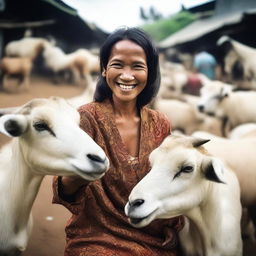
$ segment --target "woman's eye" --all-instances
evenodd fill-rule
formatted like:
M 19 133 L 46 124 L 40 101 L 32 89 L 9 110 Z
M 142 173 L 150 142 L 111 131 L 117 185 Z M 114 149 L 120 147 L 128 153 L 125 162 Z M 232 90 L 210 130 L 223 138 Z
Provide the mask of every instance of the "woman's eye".
M 114 67 L 119 68 L 121 67 L 121 64 L 119 63 L 112 63 L 110 66 L 110 67 Z
M 183 166 L 181 169 L 182 172 L 189 173 L 193 171 L 193 166 Z
M 134 68 L 137 69 L 142 69 L 146 68 L 142 65 L 136 64 L 138 65 L 134 65 Z

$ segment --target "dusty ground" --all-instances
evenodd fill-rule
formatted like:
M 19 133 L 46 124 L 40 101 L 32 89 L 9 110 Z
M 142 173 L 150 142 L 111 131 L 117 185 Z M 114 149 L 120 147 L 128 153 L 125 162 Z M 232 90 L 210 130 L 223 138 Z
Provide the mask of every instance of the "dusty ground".
M 27 249 L 23 256 L 62 256 L 64 248 L 65 242 L 64 228 L 66 224 L 67 220 L 70 215 L 68 211 L 62 206 L 58 205 L 54 205 L 51 203 L 52 197 L 52 191 L 51 186 L 53 177 L 47 176 L 42 183 L 40 190 L 33 207 L 34 225 L 32 235 Z M 25 103 L 33 98 L 55 96 L 60 96 L 66 98 L 77 96 L 83 92 L 83 88 L 67 84 L 57 85 L 53 84 L 49 80 L 41 78 L 33 78 L 29 91 L 25 92 L 13 93 L 15 92 L 5 93 L 0 91 L 0 107 L 9 107 L 18 106 Z M 256 247 L 247 241 L 244 242 L 244 256 L 256 256 Z M 0 146 L 9 141 L 6 137 L 0 134 Z M 12 86 L 9 91 L 14 91 L 14 86 Z

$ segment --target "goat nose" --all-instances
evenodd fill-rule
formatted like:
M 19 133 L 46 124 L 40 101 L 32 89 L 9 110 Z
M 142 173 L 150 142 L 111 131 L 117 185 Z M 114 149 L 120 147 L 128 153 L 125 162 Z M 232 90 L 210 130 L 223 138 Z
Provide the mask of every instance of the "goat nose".
M 100 163 L 104 163 L 106 160 L 106 158 L 104 158 L 104 159 L 97 155 L 91 154 L 87 154 L 87 157 L 92 161 Z
M 201 112 L 205 111 L 204 110 L 204 106 L 202 105 L 198 105 L 198 110 Z
M 129 202 L 128 212 L 128 216 L 138 207 L 144 203 L 144 200 L 142 199 L 137 199 L 131 202 Z
M 129 203 L 130 207 L 135 208 L 135 207 L 139 207 L 141 205 L 145 202 L 143 199 L 137 199 Z

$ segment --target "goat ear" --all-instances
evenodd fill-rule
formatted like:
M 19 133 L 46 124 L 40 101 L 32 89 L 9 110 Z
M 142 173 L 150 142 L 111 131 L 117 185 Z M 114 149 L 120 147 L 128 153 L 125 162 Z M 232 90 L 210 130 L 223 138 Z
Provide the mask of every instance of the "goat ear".
M 16 137 L 22 135 L 26 130 L 28 126 L 28 122 L 25 116 L 24 115 L 14 114 L 7 114 L 0 117 L 0 133 L 2 133 L 10 137 Z
M 227 85 L 226 86 L 221 88 L 220 95 L 221 99 L 222 99 L 229 96 L 232 91 L 232 90 L 231 86 Z
M 203 165 L 203 171 L 204 175 L 206 178 L 207 179 L 214 182 L 223 183 L 225 184 L 224 166 L 224 165 L 219 159 L 215 158 L 210 158 L 212 159 L 205 160 L 205 162 Z
M 0 117 L 6 114 L 16 113 L 15 112 L 20 108 L 16 107 L 12 107 L 8 108 L 0 108 Z
M 192 137 L 192 143 L 193 147 L 198 147 L 210 141 L 210 139 L 205 139 L 197 137 Z

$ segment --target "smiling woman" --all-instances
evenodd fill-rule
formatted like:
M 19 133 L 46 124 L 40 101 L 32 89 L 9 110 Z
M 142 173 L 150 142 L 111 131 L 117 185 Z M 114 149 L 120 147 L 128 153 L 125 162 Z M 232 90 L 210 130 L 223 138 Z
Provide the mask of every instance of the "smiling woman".
M 81 119 L 80 125 L 104 150 L 110 160 L 110 169 L 100 181 L 87 183 L 75 176 L 71 178 L 63 177 L 56 178 L 54 184 L 54 202 L 64 204 L 73 214 L 66 229 L 67 241 L 65 256 L 75 256 L 79 255 L 90 256 L 102 255 L 137 256 L 145 255 L 150 256 L 174 256 L 179 255 L 177 233 L 183 226 L 181 217 L 150 224 L 148 228 L 140 230 L 132 227 L 124 213 L 124 206 L 133 187 L 149 170 L 149 164 L 148 157 L 151 151 L 157 147 L 170 132 L 170 125 L 168 119 L 162 114 L 146 107 L 158 91 L 160 82 L 158 56 L 156 49 L 145 32 L 136 28 L 124 28 L 114 31 L 107 39 L 100 50 L 100 62 L 101 72 L 96 89 L 94 102 L 84 105 L 79 108 Z

